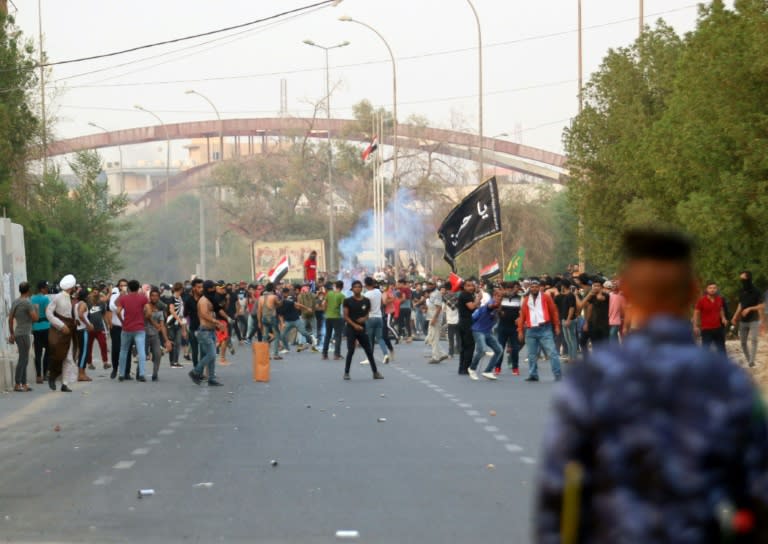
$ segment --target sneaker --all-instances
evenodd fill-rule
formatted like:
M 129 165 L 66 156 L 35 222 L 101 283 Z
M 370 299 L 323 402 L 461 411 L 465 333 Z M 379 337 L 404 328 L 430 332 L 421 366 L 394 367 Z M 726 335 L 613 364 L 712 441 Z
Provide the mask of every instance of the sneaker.
M 470 368 L 469 370 L 468 368 L 468 373 L 469 375 L 472 380 L 477 380 L 479 379 L 476 371 Z
M 192 380 L 195 384 L 200 385 L 201 381 L 202 381 L 200 376 L 192 369 L 188 374 L 188 375 Z
M 231 355 L 235 355 L 235 351 L 234 347 L 231 347 L 230 349 L 230 353 Z
M 373 379 L 384 379 L 383 374 L 382 376 L 379 372 L 375 372 L 373 375 Z
M 343 376 L 343 379 L 346 380 L 350 380 L 350 375 L 347 373 L 346 372 Z
M 446 355 L 442 355 L 438 360 L 438 362 L 441 362 L 450 359 L 448 358 L 452 358 L 452 356 Z
M 184 354 L 183 357 L 185 360 L 190 361 L 191 361 L 191 357 L 190 354 Z
M 215 380 L 209 380 L 208 382 L 208 386 L 210 387 L 214 387 L 223 386 L 224 384 Z
M 290 353 L 290 350 L 286 349 L 282 349 L 281 351 L 280 349 L 278 353 L 281 355 Z
M 486 350 L 485 355 L 491 357 L 494 355 L 494 352 L 492 351 L 487 351 Z
M 369 361 L 367 359 L 362 361 L 361 360 L 360 365 L 369 365 Z
M 144 376 L 142 375 L 138 376 L 137 375 L 136 381 L 139 382 L 146 382 L 146 380 Z
M 512 370 L 512 374 L 515 376 L 520 376 L 520 372 L 519 369 L 515 369 L 517 368 L 513 369 Z
M 390 358 L 389 354 L 388 354 L 383 357 L 383 363 L 385 364 L 389 364 L 390 360 Z
M 271 357 L 272 360 L 283 360 L 283 357 L 279 355 L 276 355 Z
M 158 376 L 153 374 L 151 378 L 152 382 L 157 382 L 158 380 Z
M 315 353 L 319 353 L 319 352 L 318 348 L 314 345 L 313 344 L 310 348 L 311 351 Z
M 497 375 L 501 374 L 501 368 L 499 367 L 495 367 L 493 371 L 494 374 Z
M 428 364 L 439 364 L 441 361 L 437 359 L 430 359 L 428 362 Z
M 524 380 L 527 382 L 538 382 L 539 380 L 540 379 L 536 376 L 530 376 Z
M 485 378 L 489 380 L 497 380 L 497 376 L 492 372 L 483 372 L 482 375 Z
M 242 343 L 245 345 L 251 345 L 252 342 L 251 339 L 247 339 Z
M 321 356 L 321 360 L 327 360 L 329 359 L 327 355 L 328 354 Z
M 334 360 L 341 360 L 344 359 L 340 356 L 335 355 L 334 358 Z
M 305 346 L 301 346 L 297 347 L 296 352 L 297 350 L 297 353 L 303 352 L 305 348 Z

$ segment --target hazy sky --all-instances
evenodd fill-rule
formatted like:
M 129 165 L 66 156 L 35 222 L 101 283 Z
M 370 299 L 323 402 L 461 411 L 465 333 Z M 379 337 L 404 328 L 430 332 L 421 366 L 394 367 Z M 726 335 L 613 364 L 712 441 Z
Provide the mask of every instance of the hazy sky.
M 53 107 L 59 119 L 55 133 L 62 138 L 91 133 L 90 120 L 110 129 L 157 124 L 148 114 L 132 109 L 135 103 L 154 111 L 167 123 L 215 118 L 210 108 L 200 97 L 183 93 L 192 88 L 210 97 L 226 119 L 277 115 L 280 104 L 280 79 L 287 80 L 289 115 L 306 115 L 323 95 L 325 83 L 324 52 L 301 42 L 307 38 L 328 46 L 347 40 L 352 44 L 330 52 L 333 116 L 351 118 L 351 105 L 363 99 L 390 108 L 392 101 L 391 65 L 386 49 L 374 33 L 360 25 L 338 21 L 338 16 L 349 15 L 374 27 L 387 39 L 397 59 L 399 121 L 404 122 L 414 113 L 426 117 L 433 126 L 477 129 L 477 31 L 467 0 L 344 0 L 338 7 L 327 7 L 276 23 L 258 25 L 225 38 L 220 35 L 103 59 L 54 67 L 49 83 L 57 89 Z M 561 129 L 577 111 L 577 0 L 473 0 L 481 18 L 484 50 L 485 135 L 518 134 L 525 144 L 562 152 Z M 41 0 L 45 48 L 51 62 L 98 54 L 239 24 L 313 3 L 314 0 L 131 0 Z M 639 0 L 583 0 L 585 82 L 610 48 L 627 45 L 637 37 Z M 645 0 L 646 23 L 662 17 L 681 33 L 693 29 L 698 11 L 692 0 Z M 37 0 L 12 0 L 10 7 L 25 34 L 37 40 L 38 11 Z

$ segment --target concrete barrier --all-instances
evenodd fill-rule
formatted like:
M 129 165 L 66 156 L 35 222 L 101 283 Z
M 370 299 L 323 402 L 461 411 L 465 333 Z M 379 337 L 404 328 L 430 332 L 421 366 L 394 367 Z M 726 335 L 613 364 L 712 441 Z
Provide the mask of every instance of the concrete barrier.
M 27 279 L 26 256 L 25 251 L 23 226 L 13 223 L 9 218 L 0 218 L 0 272 L 1 276 L 0 281 L 0 390 L 9 390 L 13 388 L 13 378 L 16 362 L 18 358 L 16 346 L 8 344 L 8 316 L 12 302 L 18 297 L 18 285 Z

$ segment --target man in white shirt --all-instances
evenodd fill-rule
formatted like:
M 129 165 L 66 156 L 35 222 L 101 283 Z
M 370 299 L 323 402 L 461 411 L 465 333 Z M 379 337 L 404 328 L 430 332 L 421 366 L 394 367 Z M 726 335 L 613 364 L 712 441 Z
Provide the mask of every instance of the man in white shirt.
M 436 287 L 434 280 L 428 280 L 426 284 L 428 293 L 427 304 L 428 331 L 425 343 L 432 347 L 432 355 L 429 364 L 437 364 L 445 360 L 449 357 L 446 353 L 442 351 L 439 344 L 442 321 L 442 315 L 443 299 L 440 291 Z
M 111 364 L 112 366 L 111 379 L 115 379 L 117 375 L 119 366 L 119 358 L 121 343 L 122 323 L 117 314 L 116 302 L 120 295 L 127 292 L 127 280 L 123 278 L 118 281 L 117 287 L 113 287 L 108 305 L 111 316 L 110 327 L 111 349 Z
M 51 326 L 49 330 L 49 348 L 50 352 L 49 375 L 49 387 L 55 391 L 57 378 L 61 376 L 61 392 L 71 392 L 69 386 L 70 378 L 75 376 L 73 353 L 77 350 L 75 328 L 71 298 L 76 286 L 76 278 L 72 275 L 65 275 L 60 282 L 60 292 L 56 294 L 46 308 L 46 316 Z
M 368 318 L 365 325 L 372 352 L 375 348 L 377 342 L 384 354 L 383 361 L 386 365 L 391 359 L 389 352 L 383 338 L 382 294 L 375 281 L 371 276 L 364 279 L 365 291 L 364 295 L 370 302 L 370 310 Z M 368 361 L 363 361 L 363 365 Z

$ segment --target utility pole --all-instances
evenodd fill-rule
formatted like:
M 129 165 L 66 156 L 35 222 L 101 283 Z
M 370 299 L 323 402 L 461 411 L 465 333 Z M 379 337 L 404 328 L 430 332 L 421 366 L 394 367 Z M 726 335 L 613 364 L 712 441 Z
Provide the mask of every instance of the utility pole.
M 639 0 L 639 35 L 642 36 L 644 29 L 644 0 Z
M 45 79 L 44 56 L 43 43 L 42 20 L 42 15 L 41 0 L 38 0 L 38 19 L 39 41 L 39 59 L 40 81 L 41 108 L 42 132 L 42 143 L 43 177 L 47 177 L 47 120 L 46 111 L 45 88 Z M 7 5 L 5 5 L 5 11 L 7 14 Z

